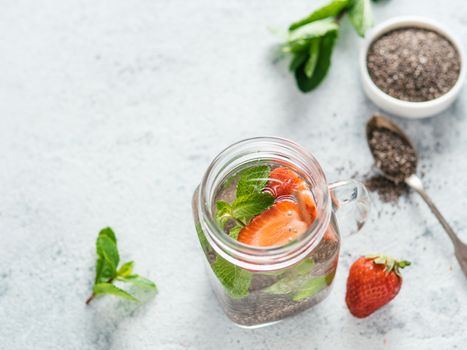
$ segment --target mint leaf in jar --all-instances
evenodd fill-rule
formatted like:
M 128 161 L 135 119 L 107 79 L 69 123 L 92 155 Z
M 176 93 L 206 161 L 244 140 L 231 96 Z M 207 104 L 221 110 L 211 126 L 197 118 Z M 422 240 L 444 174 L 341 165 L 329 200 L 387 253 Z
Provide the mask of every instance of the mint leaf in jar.
M 248 296 L 248 292 L 251 282 L 252 276 L 251 272 L 244 270 L 237 266 L 229 262 L 220 256 L 217 256 L 216 261 L 212 265 L 212 269 L 218 279 L 224 287 L 226 291 L 231 297 L 235 299 L 239 299 Z
M 211 251 L 212 249 L 208 242 L 202 229 L 201 224 L 199 224 L 199 223 L 195 225 L 195 229 L 196 229 L 199 241 L 201 246 L 204 251 Z
M 236 190 L 236 196 L 239 197 L 253 193 L 261 191 L 266 185 L 270 171 L 270 169 L 267 165 L 262 166 L 250 167 L 244 170 L 239 173 L 239 179 Z
M 281 276 L 281 278 L 275 283 L 265 289 L 265 292 L 271 294 L 287 294 L 292 293 L 299 290 L 300 286 L 304 284 L 308 280 L 308 276 L 314 266 L 314 262 L 310 259 L 306 259 Z
M 85 301 L 88 305 L 96 296 L 104 294 L 109 294 L 129 300 L 134 301 L 139 300 L 128 292 L 114 285 L 115 281 L 130 283 L 140 288 L 148 289 L 155 292 L 157 291 L 155 284 L 151 281 L 138 275 L 133 274 L 134 262 L 130 261 L 118 267 L 120 259 L 117 244 L 117 240 L 112 228 L 108 227 L 101 230 L 96 241 L 96 252 L 97 256 L 95 281 L 91 296 Z
M 246 224 L 255 216 L 261 213 L 270 207 L 274 202 L 274 198 L 271 194 L 262 192 L 245 195 L 238 197 L 232 204 L 232 212 L 233 216 L 241 222 Z
M 312 278 L 303 283 L 299 288 L 298 292 L 292 297 L 293 302 L 294 301 L 300 301 L 304 299 L 308 298 L 316 294 L 323 289 L 328 286 L 325 275 L 320 277 Z
M 292 298 L 293 301 L 300 301 L 304 299 L 309 298 L 313 296 L 331 284 L 335 276 L 335 269 L 333 271 L 324 276 L 321 276 L 310 279 L 302 285 L 300 287 L 296 294 Z
M 334 276 L 334 273 L 326 276 L 312 276 L 311 271 L 315 265 L 312 259 L 306 259 L 291 270 L 287 272 L 275 283 L 264 290 L 266 293 L 273 294 L 290 294 L 292 300 L 297 302 L 313 296 L 320 291 L 329 285 L 330 285 Z
M 228 203 L 224 201 L 220 200 L 216 202 L 216 209 L 217 209 L 215 217 L 216 217 L 217 224 L 223 229 L 228 221 L 231 219 L 234 219 L 232 211 L 232 208 L 229 203 Z
M 248 224 L 252 218 L 270 207 L 274 202 L 274 197 L 268 193 L 262 192 L 268 181 L 270 171 L 270 167 L 266 165 L 262 165 L 247 168 L 241 171 L 237 175 L 229 177 L 230 186 L 234 186 L 234 178 L 238 180 L 235 189 L 235 198 L 231 204 L 223 200 L 217 200 L 215 218 L 218 225 L 227 232 L 232 238 L 236 239 L 242 227 Z
M 231 229 L 230 228 L 229 236 L 235 240 L 237 240 L 238 236 L 240 232 L 243 227 L 239 225 L 236 225 L 236 226 Z

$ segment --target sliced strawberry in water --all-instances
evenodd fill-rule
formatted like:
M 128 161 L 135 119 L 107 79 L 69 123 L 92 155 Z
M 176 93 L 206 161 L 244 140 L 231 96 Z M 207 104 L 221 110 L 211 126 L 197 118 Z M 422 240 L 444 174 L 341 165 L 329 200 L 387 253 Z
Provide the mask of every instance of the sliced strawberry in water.
M 271 246 L 284 244 L 296 238 L 305 232 L 309 226 L 302 218 L 298 204 L 293 202 L 284 200 L 276 203 L 270 208 L 254 218 L 250 223 L 241 230 L 238 237 L 238 241 L 247 244 L 255 246 Z
M 294 171 L 287 167 L 280 167 L 271 171 L 266 189 L 270 191 L 273 196 L 277 198 L 278 197 L 288 195 L 292 195 L 295 191 L 307 189 L 308 187 L 305 181 Z
M 286 167 L 280 167 L 271 171 L 266 189 L 268 191 L 276 198 L 283 196 L 292 196 L 296 198 L 300 207 L 300 212 L 303 220 L 309 224 L 313 222 L 317 215 L 315 201 L 308 185 L 296 172 Z

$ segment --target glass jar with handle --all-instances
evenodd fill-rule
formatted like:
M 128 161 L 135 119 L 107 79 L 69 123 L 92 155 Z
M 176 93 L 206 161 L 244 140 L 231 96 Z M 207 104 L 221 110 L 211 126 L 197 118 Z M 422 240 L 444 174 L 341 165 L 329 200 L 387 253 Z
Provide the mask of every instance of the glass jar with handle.
M 214 292 L 227 316 L 237 325 L 245 327 L 258 327 L 273 323 L 312 307 L 328 296 L 337 267 L 341 239 L 339 227 L 347 231 L 357 231 L 364 225 L 369 209 L 369 199 L 365 186 L 353 180 L 341 181 L 329 184 L 317 160 L 308 152 L 296 143 L 285 139 L 270 137 L 259 137 L 241 141 L 222 151 L 212 162 L 195 192 L 192 205 L 196 229 L 202 250 L 205 255 L 208 273 Z M 346 209 L 345 221 L 341 215 L 338 226 L 335 214 L 341 207 Z

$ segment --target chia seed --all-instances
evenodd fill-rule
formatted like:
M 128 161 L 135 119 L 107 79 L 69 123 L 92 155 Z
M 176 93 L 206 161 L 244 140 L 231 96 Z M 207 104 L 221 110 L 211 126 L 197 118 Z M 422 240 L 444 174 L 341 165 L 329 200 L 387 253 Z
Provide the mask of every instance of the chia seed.
M 367 56 L 367 66 L 369 74 L 374 83 L 385 93 L 400 100 L 415 102 L 420 102 L 432 100 L 446 94 L 455 84 L 459 77 L 461 65 L 459 53 L 452 43 L 442 35 L 434 31 L 420 28 L 407 27 L 397 29 L 389 32 L 376 39 L 370 46 Z
M 388 203 L 393 202 L 393 203 L 397 202 L 400 197 L 408 193 L 408 186 L 402 182 L 397 184 L 380 175 L 375 175 L 365 180 L 365 185 L 369 191 L 377 193 L 381 201 Z

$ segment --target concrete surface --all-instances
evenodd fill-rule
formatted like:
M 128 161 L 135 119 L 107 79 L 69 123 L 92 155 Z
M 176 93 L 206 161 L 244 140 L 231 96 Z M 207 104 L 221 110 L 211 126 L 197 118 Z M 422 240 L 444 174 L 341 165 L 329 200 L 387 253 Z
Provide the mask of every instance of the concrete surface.
M 256 135 L 277 135 L 293 139 L 310 149 L 320 160 L 330 180 L 365 175 L 373 164 L 364 140 L 364 123 L 376 109 L 364 96 L 358 80 L 357 58 L 360 40 L 345 19 L 330 74 L 318 91 L 305 95 L 298 92 L 284 62 L 275 59 L 271 48 L 282 40 L 273 33 L 317 7 L 318 1 L 191 1 L 181 0 L 161 1 L 3 1 L 0 13 L 0 314 L 0 349 L 207 349 L 462 349 L 467 341 L 467 283 L 456 264 L 451 244 L 425 205 L 414 195 L 395 206 L 380 203 L 375 197 L 370 221 L 360 234 L 345 240 L 334 290 L 326 301 L 308 312 L 272 327 L 250 331 L 237 328 L 226 319 L 209 289 L 191 217 L 190 196 L 212 158 L 224 147 L 239 139 Z M 460 235 L 467 241 L 466 209 L 467 205 L 467 97 L 465 88 L 455 105 L 437 118 L 421 121 L 400 121 L 417 143 L 428 190 Z M 377 251 L 412 260 L 414 265 L 406 270 L 403 289 L 393 303 L 363 321 L 351 317 L 343 301 L 348 266 L 358 255 Z M 85 307 L 94 274 L 95 257 L 94 244 L 99 229 L 110 224 L 118 235 L 122 258 L 136 260 L 136 271 L 157 281 L 161 292 L 155 299 L 140 307 L 107 296 Z M 440 21 L 457 33 L 462 43 L 467 41 L 467 7 L 463 1 L 393 0 L 374 7 L 377 22 L 396 15 L 425 15 Z

